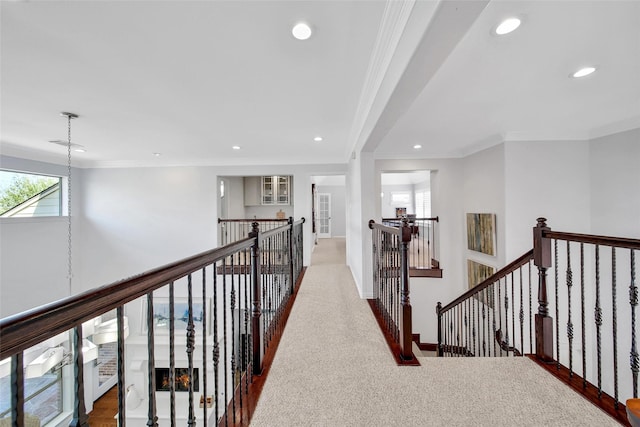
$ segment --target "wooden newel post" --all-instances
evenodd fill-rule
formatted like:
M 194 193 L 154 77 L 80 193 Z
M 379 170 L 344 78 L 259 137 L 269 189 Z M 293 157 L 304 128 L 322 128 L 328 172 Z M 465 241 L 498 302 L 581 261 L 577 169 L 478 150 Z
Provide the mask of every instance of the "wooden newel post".
M 401 232 L 401 292 L 400 296 L 401 312 L 401 316 L 399 328 L 400 330 L 400 335 L 401 357 L 405 360 L 412 360 L 414 357 L 412 350 L 412 310 L 410 302 L 409 274 L 408 257 L 408 245 L 411 240 L 411 230 L 405 217 L 402 221 Z
M 441 302 L 438 302 L 436 307 L 437 315 L 437 338 L 438 342 L 437 343 L 437 347 L 438 357 L 443 357 L 442 333 L 442 317 L 441 313 L 442 309 L 442 305 Z
M 262 341 L 261 318 L 261 276 L 260 253 L 260 234 L 258 222 L 252 222 L 252 230 L 249 235 L 254 241 L 251 250 L 252 263 L 251 264 L 251 322 L 252 356 L 252 371 L 254 375 L 262 375 Z
M 546 272 L 552 265 L 551 239 L 544 237 L 544 233 L 550 231 L 545 218 L 538 218 L 536 227 L 533 228 L 534 262 L 538 269 L 538 312 L 535 317 L 536 357 L 543 361 L 548 362 L 553 361 L 553 318 L 549 317 L 547 290 Z

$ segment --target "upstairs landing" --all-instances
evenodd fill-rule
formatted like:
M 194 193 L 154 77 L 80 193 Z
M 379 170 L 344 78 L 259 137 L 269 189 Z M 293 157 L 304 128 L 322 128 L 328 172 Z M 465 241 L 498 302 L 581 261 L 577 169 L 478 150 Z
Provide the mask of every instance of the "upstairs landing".
M 312 264 L 307 270 L 251 423 L 252 426 L 381 426 L 400 425 L 423 426 L 569 426 L 580 425 L 615 426 L 619 424 L 527 358 L 420 358 L 421 366 L 400 367 L 395 364 L 366 300 L 360 299 L 344 256 L 344 239 L 321 239 L 312 256 Z

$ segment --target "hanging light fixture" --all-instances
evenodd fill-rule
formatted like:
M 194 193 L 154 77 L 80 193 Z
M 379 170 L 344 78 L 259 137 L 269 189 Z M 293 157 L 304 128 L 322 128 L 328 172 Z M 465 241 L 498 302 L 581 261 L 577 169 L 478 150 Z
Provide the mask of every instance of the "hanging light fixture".
M 68 112 L 61 112 L 60 115 L 67 117 L 67 128 L 68 132 L 67 147 L 67 170 L 68 174 L 67 181 L 67 216 L 68 220 L 67 222 L 68 228 L 67 232 L 68 244 L 67 263 L 68 261 L 68 279 L 69 295 L 73 295 L 72 286 L 72 278 L 73 274 L 72 263 L 72 208 L 71 204 L 72 198 L 72 179 L 71 156 L 72 147 L 71 136 L 71 120 L 79 117 L 77 114 Z

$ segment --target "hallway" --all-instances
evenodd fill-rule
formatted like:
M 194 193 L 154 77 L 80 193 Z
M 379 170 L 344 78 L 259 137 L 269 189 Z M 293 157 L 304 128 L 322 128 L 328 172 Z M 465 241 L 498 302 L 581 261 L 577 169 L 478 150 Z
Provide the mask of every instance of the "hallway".
M 539 426 L 597 425 L 602 426 L 619 424 L 526 358 L 420 358 L 420 367 L 397 367 L 366 301 L 359 298 L 350 270 L 345 264 L 345 239 L 320 239 L 302 283 L 251 424 L 257 426 L 382 426 L 398 425 L 425 426 L 507 426 L 516 425 Z

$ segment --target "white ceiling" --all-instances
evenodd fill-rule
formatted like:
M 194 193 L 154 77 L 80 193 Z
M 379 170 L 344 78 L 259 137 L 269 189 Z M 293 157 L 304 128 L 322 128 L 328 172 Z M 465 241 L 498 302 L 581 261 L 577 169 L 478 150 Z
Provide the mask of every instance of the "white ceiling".
M 81 115 L 72 125 L 72 142 L 86 146 L 87 153 L 74 153 L 75 162 L 82 166 L 136 166 L 141 165 L 347 163 L 353 150 L 365 149 L 380 157 L 447 157 L 464 155 L 507 139 L 584 139 L 640 126 L 640 1 L 416 1 L 260 1 L 19 1 L 1 2 L 0 142 L 3 154 L 52 161 L 64 161 L 65 148 L 47 142 L 67 138 L 66 121 L 58 113 L 67 110 Z M 510 13 L 523 17 L 523 25 L 516 32 L 502 37 L 491 35 L 491 28 Z M 311 22 L 315 34 L 306 42 L 295 40 L 289 30 L 298 20 Z M 580 81 L 567 76 L 582 64 L 596 64 L 598 72 Z M 323 142 L 312 141 L 319 134 Z M 420 142 L 422 150 L 411 148 Z

